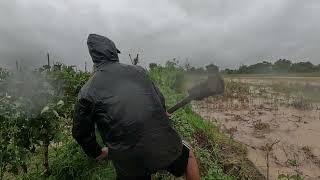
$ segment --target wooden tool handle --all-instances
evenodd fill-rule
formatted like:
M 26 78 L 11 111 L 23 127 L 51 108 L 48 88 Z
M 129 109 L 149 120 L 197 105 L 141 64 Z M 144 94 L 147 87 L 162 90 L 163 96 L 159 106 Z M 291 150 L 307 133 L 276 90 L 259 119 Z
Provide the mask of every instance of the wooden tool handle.
M 175 111 L 189 103 L 191 100 L 192 102 L 192 97 L 189 96 L 185 98 L 172 107 L 167 110 L 167 112 L 171 114 L 171 113 L 175 112 Z

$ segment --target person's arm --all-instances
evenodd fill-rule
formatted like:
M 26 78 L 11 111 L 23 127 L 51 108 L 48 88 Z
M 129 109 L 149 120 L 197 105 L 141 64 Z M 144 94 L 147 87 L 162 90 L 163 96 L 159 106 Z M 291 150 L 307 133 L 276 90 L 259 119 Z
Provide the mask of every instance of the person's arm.
M 80 99 L 76 102 L 73 120 L 72 134 L 75 139 L 89 157 L 96 158 L 102 153 L 102 149 L 98 143 L 97 144 L 95 133 L 95 125 L 92 119 L 92 114 L 94 109 L 94 105 L 92 101 L 90 101 L 87 99 Z

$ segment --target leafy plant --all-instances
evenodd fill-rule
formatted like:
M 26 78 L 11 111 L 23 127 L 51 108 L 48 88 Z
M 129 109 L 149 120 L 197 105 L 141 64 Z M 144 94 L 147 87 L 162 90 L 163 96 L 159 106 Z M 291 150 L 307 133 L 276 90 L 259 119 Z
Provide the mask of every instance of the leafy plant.
M 302 176 L 299 174 L 289 175 L 291 174 L 279 174 L 278 176 L 278 180 L 303 180 L 304 179 L 303 176 Z
M 89 77 L 89 73 L 78 73 L 69 66 L 63 66 L 55 69 L 51 69 L 47 68 L 30 73 L 22 74 L 16 74 L 11 78 L 6 80 L 6 85 L 2 87 L 5 93 L 0 95 L 0 123 L 1 127 L 0 134 L 0 150 L 1 154 L 0 159 L 0 178 L 2 178 L 5 172 L 17 174 L 21 169 L 27 173 L 27 162 L 31 154 L 42 146 L 43 157 L 44 175 L 49 176 L 49 147 L 52 142 L 57 143 L 63 140 L 63 136 L 69 132 L 69 126 L 73 107 L 73 103 L 77 93 L 81 86 Z M 30 80 L 26 81 L 26 76 L 28 76 Z
M 287 163 L 289 166 L 297 167 L 298 165 L 298 161 L 294 159 L 289 159 L 288 158 Z
M 278 180 L 303 180 L 304 178 L 298 171 L 299 162 L 295 159 L 288 159 L 287 162 L 288 165 L 294 168 L 294 169 L 296 173 L 294 174 L 279 174 L 278 176 Z
M 6 69 L 0 67 L 0 83 L 3 79 L 4 80 L 9 77 L 10 74 L 9 73 Z

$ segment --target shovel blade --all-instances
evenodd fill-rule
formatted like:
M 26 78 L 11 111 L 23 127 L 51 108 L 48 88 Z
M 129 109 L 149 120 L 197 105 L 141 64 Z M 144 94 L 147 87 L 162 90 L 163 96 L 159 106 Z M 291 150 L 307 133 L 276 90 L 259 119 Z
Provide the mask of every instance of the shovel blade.
M 206 81 L 199 84 L 195 86 L 188 90 L 188 93 L 190 97 L 194 100 L 200 100 L 207 97 L 217 95 L 223 94 L 224 92 L 224 88 L 225 88 L 223 79 L 220 74 L 216 73 L 211 73 L 213 74 L 209 74 L 208 78 Z

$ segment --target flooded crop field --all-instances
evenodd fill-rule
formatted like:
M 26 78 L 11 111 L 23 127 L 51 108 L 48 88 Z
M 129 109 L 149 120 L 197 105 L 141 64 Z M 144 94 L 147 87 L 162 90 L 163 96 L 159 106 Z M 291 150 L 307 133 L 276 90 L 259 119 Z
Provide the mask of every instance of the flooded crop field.
M 271 77 L 265 78 L 243 77 L 233 78 L 226 78 L 226 91 L 224 96 L 207 99 L 193 103 L 193 110 L 205 118 L 220 125 L 221 130 L 237 141 L 247 146 L 248 150 L 248 157 L 263 174 L 271 179 L 278 179 L 279 176 L 297 176 L 302 177 L 307 180 L 313 180 L 320 179 L 320 97 L 320 77 Z

